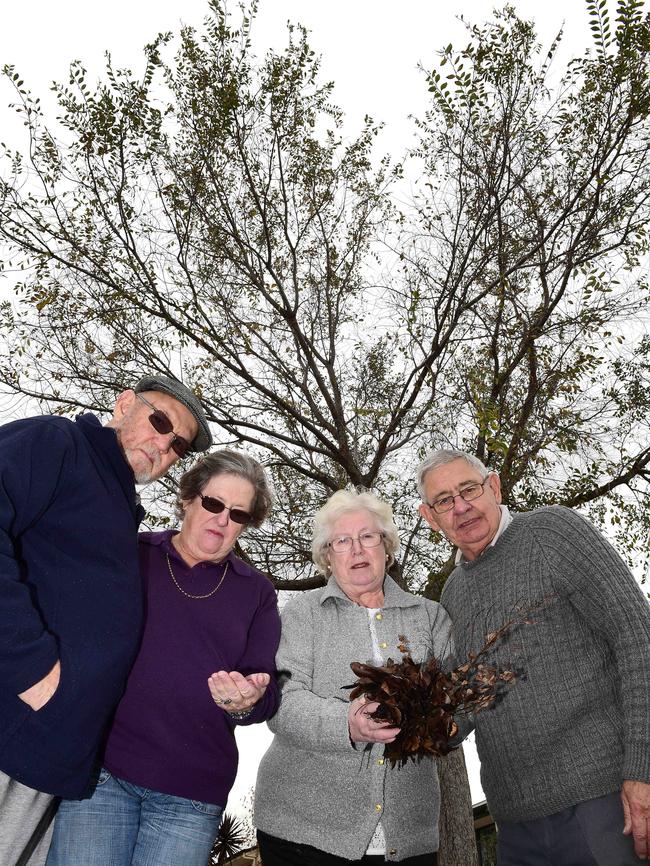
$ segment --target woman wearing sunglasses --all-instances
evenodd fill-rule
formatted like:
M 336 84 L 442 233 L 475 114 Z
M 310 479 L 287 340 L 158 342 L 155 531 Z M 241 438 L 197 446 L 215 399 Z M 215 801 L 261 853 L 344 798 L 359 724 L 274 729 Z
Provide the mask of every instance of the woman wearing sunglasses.
M 238 768 L 234 726 L 259 722 L 270 718 L 279 706 L 274 661 L 280 633 L 275 593 L 269 580 L 233 554 L 233 547 L 247 525 L 260 526 L 272 504 L 270 487 L 261 464 L 244 454 L 225 449 L 204 457 L 181 477 L 176 510 L 182 521 L 180 530 L 141 534 L 138 542 L 144 586 L 146 619 L 141 647 L 109 733 L 96 786 L 87 800 L 62 802 L 56 822 L 47 866 L 152 866 L 205 866 Z

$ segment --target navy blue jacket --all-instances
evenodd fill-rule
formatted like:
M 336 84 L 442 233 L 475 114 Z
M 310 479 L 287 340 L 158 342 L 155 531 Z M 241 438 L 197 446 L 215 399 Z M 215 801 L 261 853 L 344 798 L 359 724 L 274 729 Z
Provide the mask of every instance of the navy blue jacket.
M 79 797 L 86 789 L 100 740 L 120 695 L 139 643 L 142 615 L 142 597 L 139 578 L 136 531 L 143 510 L 136 503 L 134 476 L 118 445 L 115 430 L 101 426 L 98 419 L 88 413 L 75 421 L 47 415 L 0 426 L 0 771 L 37 790 L 70 798 Z M 49 673 L 58 658 L 61 662 L 61 679 L 56 693 L 40 711 L 34 711 L 16 696 Z

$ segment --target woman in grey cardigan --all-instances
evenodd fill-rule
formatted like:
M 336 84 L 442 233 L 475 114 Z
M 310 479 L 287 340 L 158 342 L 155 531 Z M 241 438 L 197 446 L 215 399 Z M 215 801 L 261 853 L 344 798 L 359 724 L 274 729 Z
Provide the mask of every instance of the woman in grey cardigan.
M 405 640 L 415 661 L 449 654 L 450 621 L 444 610 L 435 602 L 404 592 L 386 573 L 400 544 L 390 506 L 368 492 L 337 491 L 315 517 L 312 549 L 315 566 L 331 576 L 325 588 L 303 594 L 286 605 L 282 617 L 282 636 L 276 663 L 285 678 L 280 709 L 269 725 L 276 736 L 260 765 L 256 788 L 255 819 L 264 866 L 324 866 L 399 862 L 404 866 L 435 866 L 438 843 L 439 785 L 435 765 L 430 759 L 393 768 L 383 758 L 384 744 L 395 739 L 399 731 L 369 718 L 377 705 L 362 698 L 349 702 L 347 686 L 355 679 L 349 667 L 352 660 L 380 664 L 402 656 L 399 647 Z

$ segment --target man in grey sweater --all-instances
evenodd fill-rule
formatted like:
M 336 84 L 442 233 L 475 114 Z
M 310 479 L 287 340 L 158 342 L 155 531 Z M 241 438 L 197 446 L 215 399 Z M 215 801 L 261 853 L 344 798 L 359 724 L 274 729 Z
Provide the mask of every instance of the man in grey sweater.
M 500 478 L 471 455 L 456 451 L 435 451 L 419 467 L 420 513 L 434 530 L 442 533 L 457 548 L 456 565 L 445 586 L 441 601 L 452 617 L 457 654 L 461 659 L 482 646 L 487 634 L 527 610 L 533 623 L 515 628 L 494 650 L 493 663 L 521 669 L 523 675 L 493 709 L 477 714 L 474 720 L 483 787 L 499 832 L 499 866 L 622 866 L 650 860 L 650 606 L 630 572 L 613 548 L 589 522 L 568 508 L 553 506 L 513 515 L 501 503 Z

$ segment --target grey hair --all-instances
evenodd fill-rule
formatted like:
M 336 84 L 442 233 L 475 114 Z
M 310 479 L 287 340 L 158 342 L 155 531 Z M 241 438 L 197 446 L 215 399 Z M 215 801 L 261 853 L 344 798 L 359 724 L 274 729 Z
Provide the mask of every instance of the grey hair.
M 421 500 L 425 502 L 426 491 L 424 484 L 426 475 L 430 472 L 440 467 L 461 459 L 481 473 L 483 477 L 487 477 L 494 470 L 489 470 L 480 459 L 469 453 L 463 451 L 451 449 L 438 449 L 429 453 L 417 468 L 416 473 L 417 487 Z
M 339 490 L 334 493 L 316 513 L 313 523 L 312 558 L 318 572 L 327 573 L 328 567 L 326 552 L 333 524 L 342 516 L 360 511 L 366 511 L 375 519 L 379 528 L 384 534 L 383 544 L 388 557 L 387 568 L 393 563 L 400 543 L 398 531 L 394 521 L 392 507 L 369 491 Z
M 255 459 L 244 453 L 229 449 L 222 449 L 205 455 L 201 458 L 186 472 L 180 478 L 176 502 L 176 514 L 181 520 L 184 515 L 183 502 L 188 502 L 199 496 L 212 478 L 225 474 L 240 477 L 250 482 L 254 489 L 254 494 L 251 510 L 251 525 L 256 527 L 260 526 L 270 511 L 273 500 L 273 492 L 270 480 L 262 465 Z

